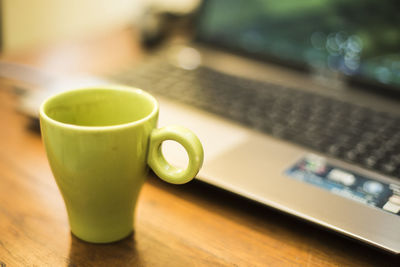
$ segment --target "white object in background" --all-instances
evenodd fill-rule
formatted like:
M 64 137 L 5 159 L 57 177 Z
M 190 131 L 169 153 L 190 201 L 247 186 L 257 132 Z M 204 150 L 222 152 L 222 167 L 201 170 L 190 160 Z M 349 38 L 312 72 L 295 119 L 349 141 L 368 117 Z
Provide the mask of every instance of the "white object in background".
M 145 0 L 71 0 L 65 1 L 43 0 L 3 0 L 1 2 L 2 44 L 2 53 L 7 53 L 45 44 L 60 40 L 64 40 L 74 38 L 81 38 L 89 34 L 93 34 L 106 32 L 119 27 L 137 22 L 143 11 Z
M 178 14 L 186 14 L 191 12 L 200 4 L 200 0 L 148 0 L 150 1 L 146 1 L 147 5 L 152 7 L 159 11 L 166 12 L 168 12 Z

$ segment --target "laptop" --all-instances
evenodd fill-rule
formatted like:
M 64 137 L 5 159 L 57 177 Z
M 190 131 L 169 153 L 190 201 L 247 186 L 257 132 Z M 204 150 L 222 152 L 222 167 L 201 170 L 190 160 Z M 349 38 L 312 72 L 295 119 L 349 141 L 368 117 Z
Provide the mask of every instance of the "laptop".
M 173 44 L 149 57 L 140 65 L 122 70 L 106 78 L 115 82 L 139 87 L 155 95 L 160 102 L 160 126 L 172 124 L 184 125 L 198 134 L 204 146 L 205 158 L 203 167 L 196 179 L 301 218 L 394 254 L 400 254 L 400 39 L 398 10 L 388 2 L 369 2 L 328 0 L 322 1 L 283 1 L 207 0 L 202 2 L 195 19 L 195 39 L 189 42 Z M 186 155 L 172 143 L 166 142 L 163 150 L 168 160 L 179 166 L 186 166 Z M 37 108 L 41 96 L 30 95 L 21 102 L 28 113 Z

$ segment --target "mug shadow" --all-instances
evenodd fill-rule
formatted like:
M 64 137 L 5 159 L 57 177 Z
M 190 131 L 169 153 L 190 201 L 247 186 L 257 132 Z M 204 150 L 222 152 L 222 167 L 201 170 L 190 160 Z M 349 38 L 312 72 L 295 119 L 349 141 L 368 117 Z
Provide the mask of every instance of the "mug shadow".
M 142 266 L 139 254 L 137 248 L 134 233 L 121 240 L 116 242 L 105 244 L 95 244 L 86 242 L 79 239 L 71 233 L 71 241 L 68 259 L 67 260 L 67 267 L 90 266 Z

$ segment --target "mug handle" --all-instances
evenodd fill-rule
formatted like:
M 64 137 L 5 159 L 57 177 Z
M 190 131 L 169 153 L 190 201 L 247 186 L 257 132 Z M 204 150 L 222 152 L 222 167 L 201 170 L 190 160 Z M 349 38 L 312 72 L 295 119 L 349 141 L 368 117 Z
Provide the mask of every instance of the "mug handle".
M 174 184 L 183 184 L 188 182 L 194 178 L 199 171 L 202 165 L 204 157 L 203 147 L 198 138 L 192 131 L 180 126 L 167 126 L 159 129 L 154 129 L 151 134 L 150 139 L 149 151 L 147 160 L 148 164 L 152 169 L 156 175 L 165 181 Z M 188 155 L 189 161 L 188 166 L 184 169 L 174 167 L 167 162 L 162 152 L 161 146 L 162 142 L 168 140 L 172 140 L 178 142 L 184 147 Z

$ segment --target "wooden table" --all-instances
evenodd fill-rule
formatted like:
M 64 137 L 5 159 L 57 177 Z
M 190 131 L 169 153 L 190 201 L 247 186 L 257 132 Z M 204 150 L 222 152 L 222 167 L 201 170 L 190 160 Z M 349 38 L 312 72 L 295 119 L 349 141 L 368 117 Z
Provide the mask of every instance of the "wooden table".
M 135 231 L 133 235 L 119 242 L 105 245 L 96 245 L 82 242 L 70 234 L 64 205 L 50 170 L 39 134 L 29 129 L 29 121 L 25 116 L 16 112 L 17 98 L 12 89 L 13 82 L 1 80 L 0 88 L 0 266 L 280 266 L 400 266 L 398 258 L 366 246 L 287 215 L 196 181 L 180 186 L 170 185 L 150 176 L 142 191 L 136 213 Z M 49 70 L 58 70 L 65 73 L 100 73 L 138 58 L 141 52 L 134 34 L 127 30 L 121 30 L 88 40 L 63 44 L 27 53 L 3 57 L 3 60 L 30 64 Z

